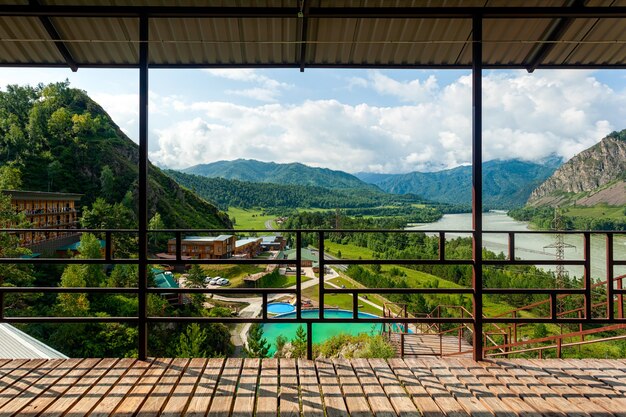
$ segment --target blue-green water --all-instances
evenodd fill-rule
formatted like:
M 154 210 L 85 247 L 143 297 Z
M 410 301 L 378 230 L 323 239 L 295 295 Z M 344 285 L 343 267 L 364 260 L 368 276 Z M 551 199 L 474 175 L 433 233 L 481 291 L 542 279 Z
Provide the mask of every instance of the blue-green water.
M 313 343 L 321 343 L 333 336 L 343 333 L 354 335 L 362 333 L 379 334 L 383 325 L 376 323 L 352 323 L 315 323 L 312 325 Z M 263 324 L 264 336 L 271 345 L 270 352 L 270 356 L 276 351 L 275 341 L 277 336 L 281 335 L 285 337 L 290 341 L 295 338 L 296 331 L 300 324 L 286 323 L 279 323 L 280 318 L 287 318 L 291 319 L 296 317 L 296 313 L 283 314 L 276 318 L 276 323 Z M 324 318 L 352 318 L 352 312 L 345 310 L 325 310 Z M 302 310 L 302 318 L 315 318 L 319 317 L 319 309 L 312 310 Z M 363 313 L 359 313 L 359 318 L 368 318 L 377 317 L 372 315 Z M 302 325 L 306 332 L 306 324 L 302 324 Z

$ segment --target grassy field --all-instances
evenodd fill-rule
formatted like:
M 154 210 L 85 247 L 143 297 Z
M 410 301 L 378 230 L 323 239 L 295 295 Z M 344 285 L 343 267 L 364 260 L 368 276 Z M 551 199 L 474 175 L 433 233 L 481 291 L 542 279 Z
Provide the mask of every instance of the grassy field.
M 324 299 L 324 304 L 327 306 L 335 306 L 341 309 L 352 310 L 352 296 L 348 294 L 325 294 Z M 319 284 L 314 286 L 310 287 L 303 290 L 303 297 L 318 301 L 319 301 Z M 366 303 L 359 301 L 360 308 L 359 309 L 360 312 L 381 316 L 383 312 Z
M 265 270 L 265 267 L 261 267 L 254 265 L 203 265 L 202 267 L 206 275 L 212 277 L 218 276 L 230 279 L 232 287 L 241 287 L 244 285 L 243 278 L 249 275 L 261 272 Z
M 591 207 L 573 206 L 567 207 L 567 209 L 563 210 L 563 215 L 567 217 L 585 217 L 598 218 L 621 219 L 626 217 L 625 213 L 626 207 L 613 206 L 599 205 Z
M 272 226 L 277 228 L 276 224 L 274 220 L 276 216 L 272 215 L 263 215 L 261 209 L 245 209 L 230 207 L 227 212 L 230 218 L 236 220 L 235 229 L 266 229 L 265 224 L 266 221 L 272 221 Z

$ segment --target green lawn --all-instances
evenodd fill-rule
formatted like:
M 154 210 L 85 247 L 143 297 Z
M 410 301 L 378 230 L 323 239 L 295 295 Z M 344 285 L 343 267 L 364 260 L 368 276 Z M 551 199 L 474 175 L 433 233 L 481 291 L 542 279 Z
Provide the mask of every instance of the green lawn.
M 623 206 L 614 206 L 598 205 L 591 207 L 571 206 L 563 210 L 563 215 L 567 217 L 584 217 L 599 218 L 622 219 L 626 217 Z
M 273 228 L 277 228 L 276 224 L 273 220 L 277 217 L 273 215 L 262 215 L 262 209 L 243 209 L 234 207 L 230 207 L 227 212 L 227 213 L 231 219 L 235 218 L 235 229 L 259 229 L 266 230 L 265 223 L 267 221 L 272 221 Z
M 347 310 L 352 310 L 352 304 L 353 300 L 352 295 L 346 294 L 325 294 L 324 299 L 324 304 L 327 306 L 332 306 Z M 304 298 L 309 298 L 316 301 L 319 301 L 319 284 L 311 287 L 304 289 L 302 293 Z M 359 300 L 359 305 L 361 306 L 358 311 L 365 313 L 381 316 L 383 311 L 377 309 L 370 305 Z M 371 300 L 376 303 L 376 300 Z
M 217 276 L 230 279 L 232 287 L 240 287 L 244 286 L 243 278 L 246 276 L 264 271 L 266 267 L 261 267 L 254 265 L 203 265 L 202 267 L 206 276 L 214 277 Z

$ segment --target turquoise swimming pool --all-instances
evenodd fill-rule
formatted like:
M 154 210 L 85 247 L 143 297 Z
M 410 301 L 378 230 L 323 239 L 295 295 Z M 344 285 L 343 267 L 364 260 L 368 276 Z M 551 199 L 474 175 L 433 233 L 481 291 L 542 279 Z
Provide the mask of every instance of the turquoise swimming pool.
M 378 334 L 382 328 L 382 324 L 364 323 L 313 323 L 313 343 L 321 343 L 333 336 L 343 333 L 355 335 L 362 333 L 371 333 Z M 282 314 L 276 318 L 276 323 L 267 323 L 263 325 L 264 336 L 271 345 L 269 354 L 272 355 L 275 351 L 275 340 L 277 336 L 281 335 L 285 337 L 290 341 L 295 337 L 296 331 L 300 324 L 284 323 L 279 323 L 280 318 L 295 318 L 296 312 L 291 313 Z M 345 310 L 325 310 L 325 318 L 352 318 L 352 312 Z M 302 318 L 315 318 L 319 317 L 319 309 L 302 310 Z M 364 313 L 359 313 L 359 318 L 367 318 L 378 317 L 373 315 Z M 306 331 L 306 324 L 302 324 L 302 325 Z
M 296 310 L 295 306 L 292 305 L 288 303 L 282 302 L 276 302 L 274 303 L 270 303 L 267 305 L 267 309 L 268 313 L 275 314 L 282 314 L 294 312 Z

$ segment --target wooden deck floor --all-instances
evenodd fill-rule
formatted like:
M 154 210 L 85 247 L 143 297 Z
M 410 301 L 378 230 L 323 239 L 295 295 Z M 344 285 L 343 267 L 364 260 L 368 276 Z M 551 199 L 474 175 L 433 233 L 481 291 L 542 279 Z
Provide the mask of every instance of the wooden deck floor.
M 156 359 L 144 362 L 131 359 L 70 359 L 66 360 L 0 360 L 0 416 L 106 416 L 110 415 L 165 416 L 276 416 L 377 416 L 530 417 L 546 416 L 555 417 L 575 416 L 579 417 L 626 416 L 626 360 L 503 360 L 477 363 L 467 359 L 316 360 L 232 359 Z

